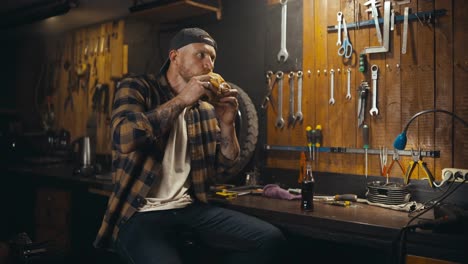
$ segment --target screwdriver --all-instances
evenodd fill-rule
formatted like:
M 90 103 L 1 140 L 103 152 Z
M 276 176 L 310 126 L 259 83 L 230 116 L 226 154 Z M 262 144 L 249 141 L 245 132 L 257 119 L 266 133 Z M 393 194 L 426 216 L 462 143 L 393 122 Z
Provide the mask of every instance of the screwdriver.
M 368 172 L 368 157 L 369 139 L 369 129 L 368 125 L 364 124 L 362 129 L 363 141 L 363 147 L 365 150 L 365 176 L 367 180 Z
M 311 160 L 313 159 L 312 154 L 312 146 L 314 143 L 314 136 L 311 125 L 306 127 L 307 144 L 309 151 L 309 160 Z
M 317 150 L 317 161 L 319 157 L 319 153 L 320 151 L 319 149 L 322 143 L 322 129 L 321 125 L 317 125 L 315 129 L 315 139 L 314 137 L 315 142 L 314 142 L 315 147 L 317 147 L 316 152 Z

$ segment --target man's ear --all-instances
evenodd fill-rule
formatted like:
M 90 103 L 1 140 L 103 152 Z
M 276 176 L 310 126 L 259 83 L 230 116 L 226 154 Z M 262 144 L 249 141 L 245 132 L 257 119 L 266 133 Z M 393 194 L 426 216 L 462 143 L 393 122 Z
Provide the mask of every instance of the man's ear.
M 172 64 L 174 60 L 175 60 L 178 55 L 178 54 L 177 50 L 171 50 L 169 53 L 169 58 L 171 62 Z

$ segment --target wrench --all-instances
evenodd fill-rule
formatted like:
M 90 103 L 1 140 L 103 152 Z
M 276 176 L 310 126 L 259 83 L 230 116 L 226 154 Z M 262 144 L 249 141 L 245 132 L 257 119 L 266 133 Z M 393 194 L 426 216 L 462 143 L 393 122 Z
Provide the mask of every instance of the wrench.
M 334 105 L 335 101 L 334 96 L 334 71 L 332 68 L 330 71 L 330 97 L 329 104 Z
M 351 100 L 351 94 L 350 90 L 351 82 L 351 70 L 349 67 L 347 70 L 347 93 L 346 98 L 347 100 Z
M 296 121 L 300 122 L 303 120 L 302 105 L 302 81 L 303 73 L 302 71 L 298 71 L 297 73 L 298 91 L 298 97 L 296 117 Z
M 292 70 L 289 74 L 289 89 L 290 87 L 289 94 L 289 111 L 288 122 L 288 126 L 293 126 L 296 120 L 296 118 L 294 114 L 294 75 L 295 75 L 293 71 Z
M 341 46 L 342 42 L 341 41 L 341 32 L 342 22 L 341 24 L 342 20 L 342 12 L 338 12 L 337 14 L 338 30 L 338 39 L 336 44 L 337 46 Z
M 378 70 L 378 66 L 374 64 L 371 68 L 371 75 L 373 88 L 372 101 L 372 107 L 370 110 L 370 114 L 371 116 L 378 115 L 379 113 L 377 106 L 377 86 Z
M 287 0 L 280 0 L 281 6 L 282 4 L 281 17 L 281 42 L 280 51 L 278 52 L 277 59 L 280 62 L 285 62 L 288 58 L 288 53 L 286 47 L 286 32 L 287 26 L 286 28 L 287 20 Z
M 271 95 L 272 89 L 274 84 L 271 83 L 272 79 L 273 72 L 271 71 L 267 71 L 266 75 L 267 93 L 261 105 L 262 110 L 263 109 L 265 109 L 268 107 L 268 103 L 271 102 Z
M 283 77 L 284 73 L 282 71 L 278 71 L 276 74 L 276 78 L 278 81 L 278 108 L 277 117 L 275 125 L 278 128 L 283 128 L 284 124 L 284 120 L 282 116 L 282 111 L 283 87 Z

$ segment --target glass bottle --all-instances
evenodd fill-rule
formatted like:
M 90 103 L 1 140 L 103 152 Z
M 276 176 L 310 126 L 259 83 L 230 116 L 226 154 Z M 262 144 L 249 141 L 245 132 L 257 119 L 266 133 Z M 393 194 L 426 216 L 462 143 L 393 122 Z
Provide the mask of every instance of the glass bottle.
M 301 204 L 301 209 L 305 211 L 313 211 L 314 207 L 313 200 L 314 188 L 315 180 L 313 176 L 312 170 L 312 166 L 310 161 L 308 161 L 306 165 L 306 172 L 302 183 L 301 190 L 301 197 L 302 195 Z

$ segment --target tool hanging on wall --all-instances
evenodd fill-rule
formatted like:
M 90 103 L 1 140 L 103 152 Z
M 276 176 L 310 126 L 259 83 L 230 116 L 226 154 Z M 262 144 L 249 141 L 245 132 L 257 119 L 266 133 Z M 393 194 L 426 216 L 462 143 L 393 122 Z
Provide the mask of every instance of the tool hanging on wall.
M 366 72 L 367 70 L 367 61 L 366 57 L 367 58 L 366 54 L 362 54 L 362 52 L 359 56 L 359 71 L 362 72 Z
M 361 52 L 364 53 L 380 53 L 389 51 L 389 38 L 390 24 L 390 20 L 391 2 L 389 1 L 385 1 L 384 6 L 384 23 L 383 27 L 384 31 L 383 41 L 381 35 L 380 28 L 377 16 L 378 14 L 377 10 L 375 7 L 375 2 L 372 7 L 372 12 L 374 16 L 374 20 L 376 28 L 376 31 L 379 42 L 382 46 L 371 47 L 367 47 Z
M 261 105 L 262 110 L 263 109 L 267 109 L 269 102 L 274 108 L 274 104 L 272 96 L 272 91 L 278 79 L 274 79 L 276 80 L 272 82 L 273 77 L 274 75 L 272 71 L 267 71 L 266 75 L 266 79 L 267 93 Z
M 294 126 L 296 119 L 294 108 L 294 93 L 295 95 L 294 88 L 294 79 L 295 73 L 292 71 L 291 71 L 288 76 L 289 76 L 289 108 L 288 123 L 288 127 Z
M 368 174 L 368 158 L 369 140 L 369 129 L 368 125 L 364 124 L 362 129 L 363 143 L 363 147 L 365 151 L 365 176 L 367 180 Z
M 404 175 L 406 174 L 406 170 L 405 169 L 402 165 L 400 161 L 400 157 L 399 152 L 397 149 L 394 149 L 393 154 L 392 161 L 384 173 L 385 175 L 389 175 L 390 174 L 394 164 L 397 163 L 399 166 Z
M 434 177 L 428 168 L 426 163 L 422 161 L 421 156 L 421 151 L 419 148 L 419 151 L 413 151 L 412 149 L 412 156 L 413 160 L 409 163 L 408 169 L 406 171 L 404 182 L 406 184 L 410 183 L 410 178 L 414 170 L 417 166 L 421 167 L 426 175 L 429 184 L 432 188 L 436 187 L 434 185 Z
M 286 41 L 287 33 L 286 35 L 287 25 L 287 0 L 280 0 L 281 8 L 281 37 L 280 50 L 278 53 L 277 58 L 279 62 L 285 62 L 288 58 L 288 53 L 286 47 Z
M 302 122 L 303 118 L 302 107 L 302 83 L 303 73 L 302 71 L 298 71 L 297 74 L 298 92 L 298 100 L 297 104 L 296 121 L 298 122 Z
M 372 106 L 370 110 L 370 114 L 371 116 L 375 116 L 379 114 L 379 112 L 377 106 L 377 88 L 378 70 L 378 66 L 374 64 L 374 65 L 371 66 L 372 78 L 372 84 L 373 88 L 372 95 Z
M 343 20 L 344 29 L 343 27 L 344 35 L 343 41 L 342 43 L 338 50 L 338 55 L 341 56 L 342 56 L 347 59 L 351 58 L 353 52 L 353 48 L 348 36 L 348 32 L 345 19 L 343 16 L 342 20 Z
M 282 113 L 283 101 L 283 78 L 284 74 L 282 71 L 278 71 L 276 75 L 276 79 L 278 79 L 278 103 L 277 116 L 275 125 L 276 127 L 281 129 L 284 125 L 284 121 Z
M 366 106 L 366 102 L 369 89 L 369 86 L 367 82 L 363 81 L 360 85 L 358 89 L 358 109 L 357 114 L 358 112 L 358 127 L 360 127 L 362 126 L 365 119 Z

